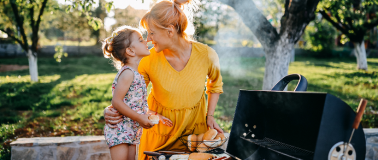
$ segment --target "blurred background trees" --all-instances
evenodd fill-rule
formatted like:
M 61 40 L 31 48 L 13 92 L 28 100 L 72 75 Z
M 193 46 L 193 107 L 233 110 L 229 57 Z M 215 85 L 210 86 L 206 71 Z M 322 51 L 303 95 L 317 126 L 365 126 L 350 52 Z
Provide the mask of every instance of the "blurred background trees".
M 29 37 L 29 48 L 34 48 L 33 55 L 38 54 L 38 47 L 43 48 L 47 46 L 62 46 L 64 52 L 71 46 L 77 46 L 76 50 L 79 55 L 83 50 L 81 46 L 99 46 L 104 38 L 117 27 L 124 25 L 138 26 L 139 21 L 148 9 L 136 9 L 131 6 L 124 8 L 114 7 L 113 1 L 97 0 L 82 1 L 76 0 L 70 0 L 64 3 L 53 0 L 49 0 L 41 17 L 38 32 L 34 31 L 34 35 L 38 34 L 38 42 L 32 38 L 31 16 L 27 16 L 31 9 L 26 3 L 20 3 L 18 8 L 25 11 L 19 13 L 23 16 L 25 37 Z M 344 0 L 346 1 L 321 1 L 315 14 L 315 21 L 311 21 L 302 34 L 297 36 L 298 44 L 294 43 L 288 54 L 293 54 L 296 47 L 302 49 L 297 54 L 304 52 L 309 55 L 320 57 L 349 56 L 349 52 L 355 54 L 358 61 L 357 65 L 361 69 L 367 68 L 365 49 L 368 54 L 376 55 L 377 29 L 375 25 L 377 21 L 375 17 L 376 5 L 375 1 Z M 289 27 L 282 27 L 283 18 L 287 10 L 288 4 L 285 0 L 258 0 L 250 1 L 246 3 L 254 3 L 258 12 L 254 13 L 261 16 L 262 21 L 258 23 L 245 25 L 249 22 L 234 8 L 227 4 L 233 4 L 234 0 L 202 0 L 200 8 L 195 15 L 194 20 L 196 31 L 194 38 L 198 41 L 215 46 L 236 48 L 241 47 L 264 48 L 260 41 L 250 29 L 255 25 L 264 24 L 273 28 L 269 29 L 273 35 L 274 31 L 280 36 L 281 30 Z M 21 27 L 19 31 L 9 0 L 2 0 L 2 15 L 0 26 L 2 36 L 6 34 L 7 38 L 1 38 L 1 42 L 14 43 L 24 42 Z M 34 9 L 34 23 L 38 20 L 37 10 L 41 9 L 43 0 L 32 2 L 38 4 Z M 159 1 L 157 0 L 148 1 L 150 6 Z M 268 45 L 267 49 L 271 50 L 272 46 Z M 269 52 L 265 48 L 265 53 Z M 265 33 L 261 31 L 256 33 Z M 21 45 L 25 49 L 25 45 Z
M 55 29 L 60 29 L 61 31 L 65 31 L 69 30 L 72 34 L 71 36 L 76 36 L 79 43 L 88 31 L 89 25 L 95 30 L 98 30 L 102 25 L 101 19 L 92 16 L 92 5 L 93 1 L 83 1 L 75 0 L 71 2 L 74 4 L 66 6 L 58 4 L 58 2 L 54 0 L 29 0 L 25 1 L 9 0 L 2 0 L 0 3 L 0 31 L 19 45 L 26 53 L 29 61 L 29 69 L 31 80 L 37 83 L 38 79 L 38 70 L 37 59 L 38 49 L 40 46 L 40 38 L 44 36 L 41 24 L 45 27 L 44 29 L 52 31 L 59 31 Z M 64 9 L 68 14 L 63 14 Z M 50 18 L 50 24 L 46 19 Z M 106 5 L 110 6 L 107 2 Z
M 313 56 L 325 58 L 328 57 L 332 57 L 332 51 L 336 45 L 335 44 L 335 40 L 337 35 L 337 31 L 330 23 L 325 20 L 321 18 L 318 17 L 308 25 L 304 34 L 302 38 L 307 43 L 302 47 L 305 49 L 309 51 L 315 55 Z
M 378 25 L 378 19 L 377 15 L 378 11 L 378 1 L 374 0 L 331 0 L 327 1 L 322 1 L 318 7 L 319 13 L 336 28 L 344 35 L 347 40 L 353 42 L 354 46 L 354 50 L 353 52 L 356 57 L 357 61 L 357 69 L 367 70 L 368 68 L 366 56 L 365 36 L 368 31 L 374 28 Z
M 0 3 L 0 30 L 4 33 L 14 41 L 18 43 L 24 51 L 25 51 L 29 61 L 29 66 L 30 76 L 32 81 L 37 82 L 38 80 L 37 57 L 37 52 L 39 37 L 39 30 L 42 19 L 42 17 L 45 12 L 52 11 L 56 6 L 57 2 L 53 1 L 48 3 L 48 0 L 23 1 L 7 0 L 2 0 Z
M 0 111 L 0 160 L 10 156 L 9 143 L 17 137 L 95 135 L 102 135 L 104 122 L 102 114 L 103 108 L 111 103 L 111 84 L 117 71 L 102 55 L 101 42 L 105 37 L 109 36 L 114 29 L 122 25 L 138 27 L 139 21 L 151 6 L 159 0 L 135 0 L 128 1 L 114 0 L 47 0 L 43 14 L 39 16 L 44 0 L 0 0 Z M 217 121 L 225 131 L 229 131 L 240 89 L 260 90 L 265 80 L 264 75 L 267 70 L 266 63 L 273 56 L 281 51 L 277 50 L 268 57 L 264 51 L 277 49 L 277 41 L 289 41 L 288 47 L 281 52 L 287 54 L 285 59 L 276 59 L 279 63 L 284 62 L 288 69 L 284 74 L 300 73 L 309 80 L 309 91 L 330 93 L 339 97 L 355 110 L 361 97 L 368 99 L 369 103 L 362 122 L 364 127 L 378 127 L 378 52 L 377 48 L 378 30 L 375 25 L 376 19 L 376 1 L 360 0 L 320 1 L 311 21 L 307 19 L 302 25 L 292 32 L 286 32 L 285 29 L 293 29 L 291 24 L 287 24 L 287 17 L 295 18 L 303 12 L 288 11 L 292 7 L 304 7 L 301 0 L 201 0 L 200 9 L 194 14 L 195 39 L 215 49 L 219 56 L 224 84 L 224 92 L 221 96 L 214 115 Z M 27 50 L 21 54 L 13 54 L 26 47 L 36 49 L 40 74 L 38 83 L 31 82 L 28 70 L 4 70 L 3 66 L 27 67 L 29 63 L 26 57 Z M 356 69 L 355 48 L 366 49 L 366 55 L 369 71 Z M 261 42 L 261 33 L 274 37 L 270 46 Z M 23 23 L 19 25 L 10 2 L 16 2 L 19 16 Z M 232 2 L 240 4 L 246 2 L 247 10 L 241 11 Z M 295 49 L 296 61 L 288 61 L 288 57 Z M 38 17 L 40 17 L 38 33 L 32 28 L 37 26 Z M 358 35 L 361 41 L 352 40 Z M 296 86 L 289 84 L 288 91 Z M 252 11 L 257 14 L 242 15 Z M 37 43 L 32 39 L 38 35 Z M 33 1 L 33 7 L 27 3 Z M 34 16 L 30 16 L 33 9 Z M 63 59 L 67 54 L 68 58 Z M 23 32 L 19 26 L 23 27 Z
M 261 44 L 264 50 L 266 59 L 264 77 L 262 89 L 265 90 L 270 90 L 280 79 L 288 74 L 288 70 L 289 64 L 292 58 L 292 53 L 294 46 L 301 37 L 308 23 L 315 18 L 315 11 L 320 0 L 309 0 L 305 1 L 297 0 L 294 1 L 290 0 L 285 0 L 284 7 L 284 12 L 281 18 L 280 27 L 279 29 L 275 28 L 268 20 L 268 19 L 258 8 L 252 0 L 239 1 L 237 0 L 220 0 L 221 2 L 230 6 L 234 9 L 243 20 L 243 22 L 254 34 Z

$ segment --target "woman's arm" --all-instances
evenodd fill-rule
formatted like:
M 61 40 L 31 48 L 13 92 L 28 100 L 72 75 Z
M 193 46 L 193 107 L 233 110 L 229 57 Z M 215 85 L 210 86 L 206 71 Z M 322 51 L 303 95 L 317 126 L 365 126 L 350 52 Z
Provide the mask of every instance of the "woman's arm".
M 216 122 L 214 117 L 214 113 L 219 97 L 220 94 L 218 93 L 212 93 L 208 94 L 208 104 L 207 121 L 207 125 L 212 129 L 216 129 L 218 132 L 223 133 L 223 131 Z
M 126 70 L 121 73 L 121 74 L 118 79 L 118 84 L 115 88 L 113 96 L 112 103 L 113 107 L 118 110 L 121 114 L 133 120 L 138 122 L 143 128 L 151 128 L 154 124 L 148 119 L 148 115 L 141 115 L 136 112 L 133 110 L 122 101 L 129 90 L 130 86 L 131 85 L 134 78 L 134 72 L 130 70 Z
M 111 105 L 107 107 L 104 110 L 104 115 L 105 123 L 111 128 L 117 128 L 116 124 L 122 121 L 122 115 L 118 113 L 118 111 L 114 109 L 115 108 Z
M 222 78 L 220 70 L 220 65 L 218 56 L 215 51 L 212 48 L 208 47 L 208 55 L 209 61 L 208 77 L 206 85 L 206 92 L 208 96 L 208 107 L 207 120 L 207 124 L 210 128 L 215 129 L 219 132 L 223 133 L 223 131 L 216 122 L 214 117 L 214 113 L 219 97 L 220 94 L 223 93 L 223 85 Z

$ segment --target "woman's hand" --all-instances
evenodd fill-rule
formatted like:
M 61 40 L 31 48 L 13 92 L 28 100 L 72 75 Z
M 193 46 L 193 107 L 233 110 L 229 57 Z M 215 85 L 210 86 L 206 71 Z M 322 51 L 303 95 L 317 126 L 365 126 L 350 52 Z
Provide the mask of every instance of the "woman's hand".
M 147 114 L 144 115 L 140 115 L 139 119 L 137 121 L 140 125 L 141 126 L 146 129 L 149 129 L 155 125 L 148 119 L 149 115 Z
M 173 126 L 173 122 L 169 119 L 165 117 L 160 114 L 156 114 L 159 116 L 159 121 L 163 124 L 169 127 L 172 127 Z
M 107 125 L 111 128 L 117 128 L 117 127 L 116 123 L 117 124 L 122 121 L 122 115 L 118 113 L 118 111 L 114 109 L 112 105 L 108 106 L 108 107 L 104 109 L 104 118 L 106 122 Z
M 207 116 L 207 123 L 208 127 L 211 127 L 209 128 L 214 129 L 218 131 L 218 133 L 223 133 L 223 131 L 216 122 L 214 117 L 212 116 Z

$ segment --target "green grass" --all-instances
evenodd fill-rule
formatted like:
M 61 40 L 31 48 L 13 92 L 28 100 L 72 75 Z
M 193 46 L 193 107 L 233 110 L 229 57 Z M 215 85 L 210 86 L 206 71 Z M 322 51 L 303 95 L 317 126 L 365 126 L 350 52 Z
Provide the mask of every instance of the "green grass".
M 111 84 L 114 78 L 116 71 L 109 61 L 109 60 L 102 57 L 84 57 L 80 58 L 64 58 L 60 64 L 51 58 L 38 58 L 39 74 L 39 83 L 30 83 L 29 70 L 6 72 L 0 73 L 0 142 L 8 142 L 3 145 L 1 159 L 8 159 L 9 153 L 9 143 L 16 137 L 62 136 L 81 135 L 102 135 L 102 130 L 104 123 L 102 112 L 105 107 L 111 103 Z M 29 61 L 25 58 L 17 59 L 1 59 L 0 64 L 14 64 L 27 65 Z
M 309 83 L 308 91 L 327 92 L 340 98 L 344 101 L 356 111 L 361 98 L 364 98 L 368 100 L 366 111 L 362 121 L 362 125 L 367 128 L 372 127 L 378 127 L 378 115 L 373 113 L 374 112 L 378 111 L 378 58 L 368 58 L 368 71 L 361 71 L 356 70 L 356 59 L 341 59 L 343 60 L 336 59 L 324 60 L 320 61 L 315 59 L 310 59 L 300 59 L 290 65 L 289 73 L 300 73 L 307 78 Z
M 104 108 L 111 103 L 111 84 L 117 72 L 108 60 L 102 57 L 88 57 L 74 58 L 64 58 L 60 64 L 51 58 L 39 58 L 38 62 L 40 82 L 31 84 L 28 70 L 6 72 L 0 73 L 0 135 L 1 149 L 0 159 L 10 159 L 10 150 L 9 143 L 20 137 L 91 135 L 103 135 L 104 120 L 102 113 Z M 364 116 L 363 123 L 364 127 L 378 127 L 377 115 L 369 112 L 378 110 L 378 75 L 378 58 L 368 58 L 369 72 L 355 70 L 356 66 L 354 59 L 317 59 L 302 57 L 297 57 L 295 62 L 290 64 L 289 73 L 300 73 L 308 79 L 309 84 L 308 91 L 327 92 L 340 98 L 347 103 L 355 110 L 361 97 L 369 99 L 367 112 Z M 216 120 L 224 130 L 230 131 L 237 100 L 240 89 L 261 90 L 264 71 L 265 58 L 254 58 L 220 57 L 224 87 L 224 92 L 220 97 L 215 114 Z M 11 64 L 28 65 L 27 58 L 7 59 L 0 59 L 0 64 Z M 294 83 L 289 83 L 289 90 L 294 89 Z

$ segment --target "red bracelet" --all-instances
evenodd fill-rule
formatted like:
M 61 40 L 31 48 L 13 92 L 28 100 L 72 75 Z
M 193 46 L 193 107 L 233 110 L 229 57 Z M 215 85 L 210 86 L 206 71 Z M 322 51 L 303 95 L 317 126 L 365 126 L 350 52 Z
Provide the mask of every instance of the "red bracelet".
M 157 113 L 156 111 L 154 115 L 157 115 Z

